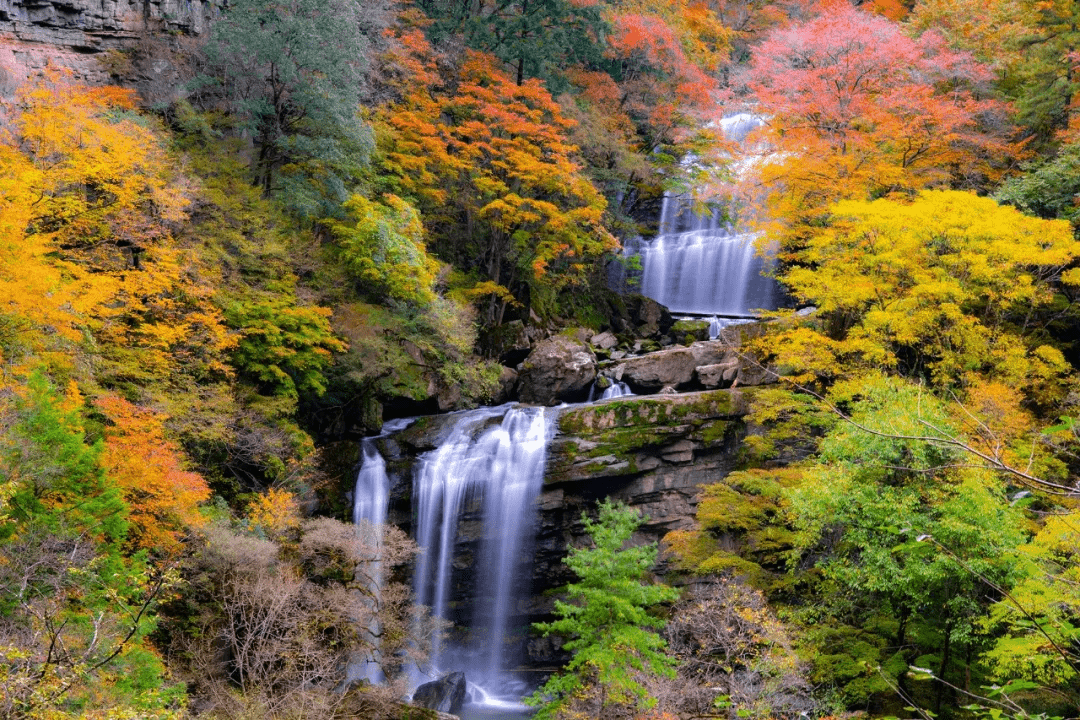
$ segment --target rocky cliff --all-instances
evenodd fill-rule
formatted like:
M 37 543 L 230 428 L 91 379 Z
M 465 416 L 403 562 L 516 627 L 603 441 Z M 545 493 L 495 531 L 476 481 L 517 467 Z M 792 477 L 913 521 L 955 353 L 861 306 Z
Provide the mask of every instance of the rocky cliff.
M 149 101 L 170 98 L 184 79 L 183 65 L 184 45 L 206 32 L 212 20 L 219 12 L 224 0 L 0 0 L 0 96 L 9 95 L 22 80 L 49 64 L 69 69 L 77 79 L 92 83 L 105 82 L 116 76 L 134 80 Z
M 585 542 L 580 515 L 605 496 L 621 500 L 650 517 L 636 538 L 641 542 L 657 541 L 669 531 L 688 527 L 693 521 L 697 490 L 704 484 L 718 481 L 735 467 L 740 439 L 748 432 L 744 418 L 753 387 L 646 396 L 631 396 L 558 409 L 557 432 L 549 446 L 544 486 L 539 499 L 539 519 L 532 547 L 522 553 L 522 562 L 532 566 L 532 595 L 515 608 L 515 624 L 520 630 L 530 666 L 548 666 L 562 659 L 553 641 L 527 635 L 529 623 L 548 617 L 553 606 L 552 590 L 573 579 L 561 562 L 569 545 Z M 453 414 L 422 417 L 407 429 L 378 441 L 392 479 L 390 520 L 408 530 L 412 522 L 413 467 L 418 456 L 437 447 L 457 418 Z M 474 607 L 475 581 L 484 571 L 476 566 L 477 549 L 485 531 L 478 498 L 474 498 L 458 524 L 454 565 L 456 569 L 451 612 L 459 625 L 470 623 L 468 609 Z

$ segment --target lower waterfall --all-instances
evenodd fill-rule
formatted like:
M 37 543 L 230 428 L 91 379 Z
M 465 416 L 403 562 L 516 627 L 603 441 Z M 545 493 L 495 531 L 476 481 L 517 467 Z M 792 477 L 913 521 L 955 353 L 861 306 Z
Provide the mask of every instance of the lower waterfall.
M 414 536 L 423 551 L 417 558 L 413 581 L 415 602 L 430 607 L 434 616 L 470 626 L 468 636 L 453 635 L 446 642 L 438 635 L 429 638 L 431 677 L 417 676 L 417 684 L 447 672 L 464 670 L 475 700 L 497 705 L 518 700 L 526 689 L 507 673 L 521 659 L 516 655 L 527 628 L 514 625 L 518 601 L 527 594 L 531 546 L 537 520 L 537 499 L 543 482 L 547 445 L 554 432 L 555 412 L 543 407 L 505 406 L 460 412 L 437 448 L 421 456 L 412 477 L 412 507 Z M 363 445 L 363 463 L 358 475 L 354 518 L 376 520 L 379 504 L 385 521 L 389 484 L 383 459 L 370 438 Z M 463 542 L 463 529 L 466 525 L 477 538 L 473 568 L 454 567 Z M 464 588 L 477 599 L 468 618 L 454 603 L 454 593 Z
M 364 540 L 376 548 L 381 548 L 383 541 L 381 530 L 387 520 L 390 484 L 385 461 L 379 452 L 376 443 L 377 438 L 405 429 L 412 419 L 390 421 L 385 424 L 379 436 L 366 438 L 361 443 L 362 464 L 356 480 L 353 502 L 353 521 Z M 357 667 L 350 669 L 348 680 L 364 679 L 377 684 L 383 680 L 377 656 L 359 660 Z M 379 588 L 382 583 L 382 569 L 376 561 L 376 566 L 370 569 L 369 575 L 373 578 L 375 587 L 371 588 L 377 601 L 380 596 Z M 378 636 L 380 629 L 377 625 L 367 628 L 373 638 Z

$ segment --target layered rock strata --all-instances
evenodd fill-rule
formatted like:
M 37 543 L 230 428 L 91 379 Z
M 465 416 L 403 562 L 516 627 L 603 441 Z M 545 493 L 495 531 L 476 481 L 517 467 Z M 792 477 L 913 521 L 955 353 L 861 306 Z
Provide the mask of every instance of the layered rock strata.
M 22 81 L 47 66 L 66 68 L 78 80 L 93 84 L 103 83 L 120 76 L 132 78 L 155 99 L 179 90 L 183 74 L 176 64 L 182 39 L 204 35 L 224 4 L 222 0 L 0 0 L 0 97 L 9 96 Z M 137 68 L 131 63 L 137 54 L 140 61 Z

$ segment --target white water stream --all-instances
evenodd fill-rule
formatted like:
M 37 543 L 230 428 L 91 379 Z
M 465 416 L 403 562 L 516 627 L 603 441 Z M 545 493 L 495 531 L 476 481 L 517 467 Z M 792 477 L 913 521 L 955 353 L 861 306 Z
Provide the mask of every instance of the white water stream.
M 771 261 L 758 250 L 756 233 L 740 230 L 736 224 L 724 220 L 716 209 L 702 214 L 694 210 L 693 198 L 683 194 L 665 193 L 657 235 L 653 240 L 641 242 L 636 249 L 640 253 L 642 266 L 641 292 L 666 306 L 674 313 L 710 316 L 746 317 L 753 315 L 755 310 L 776 308 L 778 299 L 775 281 L 766 276 Z M 723 119 L 722 124 L 726 138 L 741 142 L 750 131 L 762 123 L 749 113 Z

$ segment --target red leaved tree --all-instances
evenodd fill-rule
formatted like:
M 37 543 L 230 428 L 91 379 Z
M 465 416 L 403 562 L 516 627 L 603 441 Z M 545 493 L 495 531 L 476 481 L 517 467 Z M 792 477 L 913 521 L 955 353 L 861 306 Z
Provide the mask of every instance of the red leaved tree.
M 832 1 L 821 4 L 815 18 L 773 32 L 755 51 L 748 84 L 768 122 L 762 131 L 770 153 L 762 165 L 762 180 L 774 189 L 774 217 L 797 224 L 817 216 L 827 206 L 838 199 L 862 199 L 937 185 L 977 187 L 1000 174 L 1003 164 L 1020 156 L 1020 146 L 1009 142 L 1008 106 L 980 94 L 992 78 L 991 71 L 968 54 L 951 50 L 937 33 L 927 32 L 916 38 L 907 36 L 899 25 L 883 17 L 858 10 L 846 2 Z

